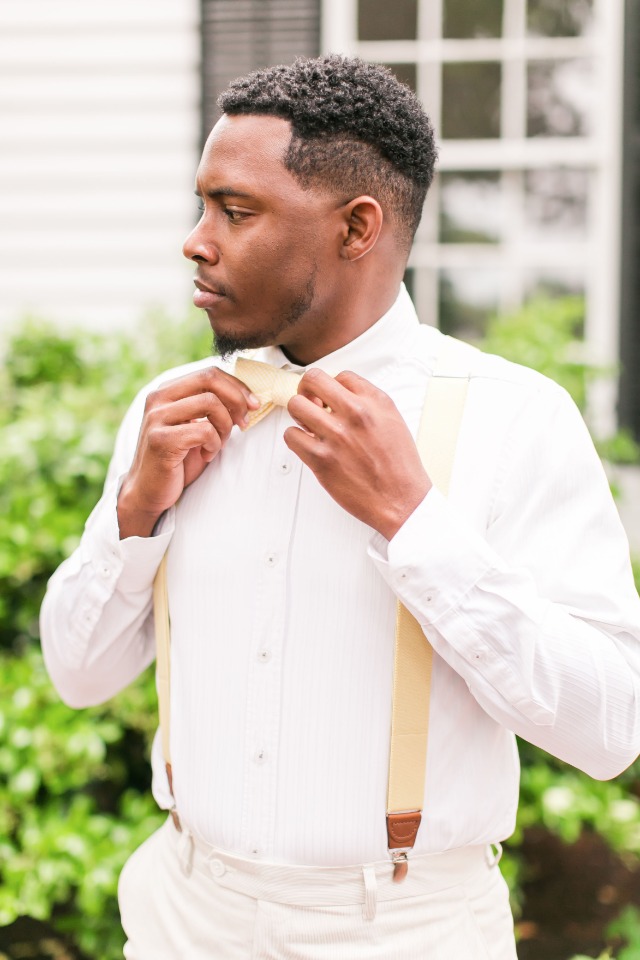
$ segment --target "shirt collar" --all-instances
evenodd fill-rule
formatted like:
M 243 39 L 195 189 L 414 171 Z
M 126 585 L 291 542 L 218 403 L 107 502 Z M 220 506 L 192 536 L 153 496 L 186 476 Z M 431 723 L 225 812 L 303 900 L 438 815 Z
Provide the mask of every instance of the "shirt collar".
M 405 286 L 401 284 L 399 293 L 393 305 L 382 317 L 355 339 L 331 353 L 309 365 L 323 370 L 333 377 L 346 368 L 366 377 L 373 376 L 392 359 L 396 359 L 406 352 L 416 336 L 419 325 L 417 314 Z M 277 367 L 303 372 L 306 368 L 291 363 L 278 346 L 268 346 L 252 352 L 252 358 L 269 363 Z

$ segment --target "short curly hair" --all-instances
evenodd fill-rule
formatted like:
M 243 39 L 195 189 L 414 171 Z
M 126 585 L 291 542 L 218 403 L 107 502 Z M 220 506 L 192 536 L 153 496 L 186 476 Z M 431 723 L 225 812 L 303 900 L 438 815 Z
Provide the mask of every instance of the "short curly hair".
M 425 197 L 433 176 L 437 153 L 432 125 L 416 95 L 383 66 L 333 54 L 315 58 L 297 58 L 292 65 L 281 65 L 259 70 L 233 81 L 219 97 L 218 105 L 226 115 L 261 114 L 282 117 L 292 123 L 292 137 L 283 163 L 305 188 L 315 185 L 327 187 L 349 199 L 364 193 L 373 195 L 395 223 L 399 240 L 409 248 L 420 220 Z

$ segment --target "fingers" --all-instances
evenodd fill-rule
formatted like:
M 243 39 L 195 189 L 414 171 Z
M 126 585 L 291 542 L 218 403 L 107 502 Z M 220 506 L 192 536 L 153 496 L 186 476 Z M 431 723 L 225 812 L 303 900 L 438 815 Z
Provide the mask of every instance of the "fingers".
M 227 408 L 214 393 L 204 393 L 179 400 L 156 409 L 149 414 L 150 418 L 157 417 L 160 422 L 169 426 L 177 426 L 197 420 L 207 419 L 224 441 L 228 438 L 234 423 L 231 414 Z M 244 418 L 239 425 L 244 427 L 245 423 Z
M 291 451 L 298 456 L 305 465 L 313 469 L 318 459 L 318 449 L 321 445 L 316 437 L 311 435 L 304 430 L 298 427 L 289 427 L 284 432 L 283 438 L 286 444 Z
M 257 409 L 261 402 L 252 394 L 248 387 L 237 378 L 211 365 L 195 373 L 177 379 L 164 384 L 148 396 L 146 406 L 147 411 L 159 409 L 189 398 L 195 399 L 200 395 L 206 395 L 204 402 L 203 412 L 193 416 L 207 416 L 217 409 L 217 403 L 221 404 L 227 410 L 232 422 L 241 427 L 245 425 L 248 411 Z M 212 401 L 210 397 L 216 397 L 216 402 Z M 218 418 L 218 413 L 214 413 L 214 418 Z
M 315 368 L 305 373 L 301 379 L 297 395 L 290 400 L 288 407 L 289 413 L 303 428 L 321 438 L 336 432 L 340 433 L 346 428 L 353 429 L 368 428 L 377 412 L 389 411 L 393 401 L 385 393 L 363 378 L 353 372 L 345 371 L 333 378 L 321 370 Z
M 151 453 L 161 462 L 168 464 L 182 461 L 189 450 L 195 447 L 202 447 L 209 460 L 213 459 L 224 443 L 224 439 L 207 419 L 180 425 L 179 427 L 164 424 L 160 424 L 150 429 L 148 433 L 148 446 Z
M 315 398 L 311 399 L 298 394 L 289 401 L 288 410 L 291 417 L 308 433 L 323 440 L 333 429 L 341 429 L 341 425 L 329 409 L 319 404 Z
M 352 408 L 359 408 L 363 400 L 375 398 L 383 399 L 388 396 L 367 380 L 350 371 L 343 371 L 334 378 L 317 368 L 313 368 L 305 373 L 301 379 L 297 393 L 310 399 L 319 398 L 324 405 L 335 411 L 347 411 Z

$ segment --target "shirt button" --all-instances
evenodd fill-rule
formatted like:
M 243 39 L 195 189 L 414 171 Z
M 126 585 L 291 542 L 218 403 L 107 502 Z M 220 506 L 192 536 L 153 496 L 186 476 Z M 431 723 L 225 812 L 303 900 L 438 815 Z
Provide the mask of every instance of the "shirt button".
M 264 749 L 260 748 L 256 753 L 254 757 L 255 762 L 259 764 L 264 763 L 266 759 L 266 755 Z
M 284 475 L 289 474 L 292 468 L 291 464 L 288 460 L 287 462 L 282 462 L 279 467 L 279 472 Z
M 268 650 L 261 650 L 258 655 L 259 662 L 266 663 L 271 659 L 271 652 Z
M 103 565 L 100 571 L 102 575 L 105 579 L 109 579 L 111 575 L 111 569 L 108 565 Z
M 221 860 L 217 859 L 212 859 L 209 863 L 209 868 L 211 873 L 214 877 L 219 878 L 225 874 L 226 870 L 225 866 Z
M 278 561 L 278 556 L 274 553 L 269 553 L 266 558 L 266 564 L 270 567 L 275 567 Z

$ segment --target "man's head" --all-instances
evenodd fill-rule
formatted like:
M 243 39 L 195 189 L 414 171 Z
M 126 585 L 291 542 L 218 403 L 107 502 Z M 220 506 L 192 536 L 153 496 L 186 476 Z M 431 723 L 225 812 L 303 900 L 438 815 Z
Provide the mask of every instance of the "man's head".
M 252 114 L 277 116 L 291 122 L 292 135 L 284 163 L 303 186 L 324 186 L 349 199 L 369 193 L 379 201 L 386 216 L 393 220 L 400 240 L 406 244 L 407 253 L 419 223 L 427 190 L 432 180 L 437 155 L 432 126 L 416 96 L 385 67 L 335 55 L 329 55 L 315 59 L 299 59 L 289 66 L 277 66 L 258 71 L 232 82 L 219 99 L 219 106 L 227 115 Z
M 203 217 L 184 245 L 185 256 L 197 263 L 195 303 L 207 311 L 220 352 L 279 343 L 291 357 L 307 364 L 357 337 L 390 307 L 395 297 L 434 168 L 435 152 L 431 126 L 415 96 L 384 68 L 333 56 L 263 70 L 233 82 L 219 100 L 224 112 L 209 136 L 197 174 L 197 192 L 203 200 Z

